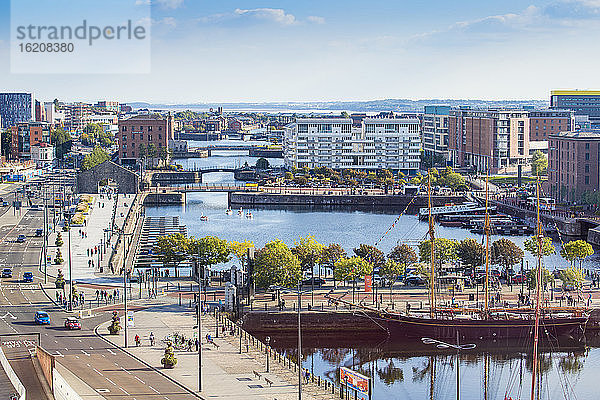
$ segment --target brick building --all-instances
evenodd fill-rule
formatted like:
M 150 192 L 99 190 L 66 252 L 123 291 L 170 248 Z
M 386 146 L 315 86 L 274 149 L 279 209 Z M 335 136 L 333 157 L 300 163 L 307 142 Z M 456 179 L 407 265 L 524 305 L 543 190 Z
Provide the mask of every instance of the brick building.
M 600 191 L 600 130 L 594 131 L 584 131 L 564 132 L 549 136 L 549 157 L 548 174 L 550 194 L 556 199 L 575 202 L 579 201 L 584 193 Z
M 146 156 L 147 160 L 155 164 L 161 162 L 161 154 L 167 153 L 168 158 L 168 146 L 169 140 L 174 140 L 174 118 L 170 113 L 167 115 L 161 115 L 157 114 L 149 115 L 139 115 L 119 121 L 119 133 L 117 136 L 119 143 L 119 158 L 122 164 L 133 164 L 142 157 Z M 147 150 L 152 148 L 156 149 L 156 155 L 151 156 Z
M 24 123 L 19 123 L 9 129 L 11 133 L 11 141 L 10 158 L 13 159 L 26 160 L 31 158 L 31 147 L 43 143 L 50 144 L 50 124 L 43 122 L 26 122 Z
M 529 118 L 530 122 L 529 131 L 530 134 L 529 141 L 547 141 L 549 136 L 574 129 L 574 112 L 567 110 L 536 110 L 534 111 L 529 111 Z

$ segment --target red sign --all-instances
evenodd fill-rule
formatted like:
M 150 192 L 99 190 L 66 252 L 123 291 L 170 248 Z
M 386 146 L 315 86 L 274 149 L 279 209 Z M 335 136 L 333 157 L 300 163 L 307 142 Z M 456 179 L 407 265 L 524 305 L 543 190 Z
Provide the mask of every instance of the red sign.
M 364 277 L 365 287 L 365 292 L 367 293 L 371 293 L 372 291 L 372 275 L 367 275 Z
M 365 376 L 355 372 L 348 368 L 344 367 L 340 367 L 340 382 L 347 385 L 358 392 L 368 395 L 369 393 L 369 378 Z

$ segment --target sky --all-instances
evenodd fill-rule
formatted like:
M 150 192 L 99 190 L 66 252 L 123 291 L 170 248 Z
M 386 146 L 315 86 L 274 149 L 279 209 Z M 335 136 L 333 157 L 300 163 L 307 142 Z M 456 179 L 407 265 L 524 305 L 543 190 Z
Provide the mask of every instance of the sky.
M 397 98 L 422 99 L 548 99 L 550 90 L 566 88 L 600 88 L 600 75 L 597 70 L 600 53 L 596 50 L 600 29 L 600 0 L 476 0 L 343 0 L 262 0 L 134 0 L 151 6 L 151 72 L 138 74 L 88 73 L 46 74 L 43 63 L 36 74 L 11 74 L 10 69 L 10 0 L 0 0 L 0 91 L 30 91 L 43 100 L 87 101 L 108 100 L 169 103 L 303 101 L 340 101 Z M 128 63 L 128 54 L 124 52 L 110 55 L 114 63 Z

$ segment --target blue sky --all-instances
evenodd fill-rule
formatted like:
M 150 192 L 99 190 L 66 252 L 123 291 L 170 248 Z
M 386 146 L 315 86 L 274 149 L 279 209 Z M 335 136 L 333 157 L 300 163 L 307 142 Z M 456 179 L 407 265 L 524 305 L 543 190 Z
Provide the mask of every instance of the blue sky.
M 9 66 L 10 9 L 8 0 L 0 0 L 0 90 L 28 90 L 45 99 L 86 100 L 109 99 L 174 103 L 187 102 L 331 100 L 360 100 L 390 98 L 420 98 L 546 99 L 553 88 L 600 88 L 596 44 L 600 31 L 600 0 L 495 1 L 485 0 L 474 1 L 334 0 L 235 1 L 175 0 L 135 0 L 152 4 L 152 72 L 148 74 L 44 74 L 42 65 L 39 74 L 27 75 L 11 74 Z M 113 54 L 114 62 L 127 62 L 127 54 Z

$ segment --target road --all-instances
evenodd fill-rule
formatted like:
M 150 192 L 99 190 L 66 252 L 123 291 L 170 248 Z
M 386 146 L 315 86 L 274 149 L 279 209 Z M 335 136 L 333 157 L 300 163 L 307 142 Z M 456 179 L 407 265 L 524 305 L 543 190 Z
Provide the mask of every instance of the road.
M 13 335 L 1 338 L 15 371 L 26 387 L 28 399 L 51 399 L 44 391 L 44 386 L 32 369 L 31 361 L 25 355 L 24 349 L 33 346 L 38 337 L 26 334 L 39 334 L 42 347 L 55 356 L 59 362 L 100 394 L 107 399 L 157 399 L 174 400 L 195 398 L 192 394 L 119 349 L 108 344 L 94 333 L 94 328 L 100 323 L 110 319 L 111 311 L 102 312 L 95 317 L 82 320 L 82 331 L 68 331 L 62 325 L 67 314 L 52 303 L 38 285 L 43 282 L 43 275 L 37 270 L 43 238 L 34 236 L 35 230 L 43 226 L 43 210 L 27 209 L 19 216 L 9 212 L 0 217 L 0 265 L 13 266 L 13 277 L 0 279 L 0 335 L 7 334 Z M 45 310 L 50 316 L 52 324 L 43 326 L 35 325 L 32 317 L 36 310 Z M 34 272 L 34 284 L 21 282 L 25 271 Z M 17 243 L 16 238 L 20 233 L 27 236 L 25 243 Z

